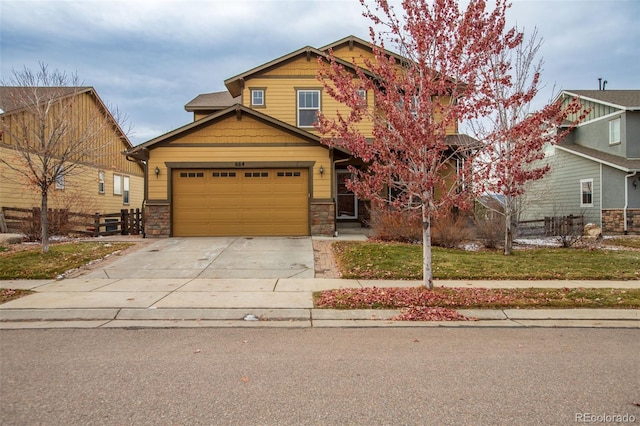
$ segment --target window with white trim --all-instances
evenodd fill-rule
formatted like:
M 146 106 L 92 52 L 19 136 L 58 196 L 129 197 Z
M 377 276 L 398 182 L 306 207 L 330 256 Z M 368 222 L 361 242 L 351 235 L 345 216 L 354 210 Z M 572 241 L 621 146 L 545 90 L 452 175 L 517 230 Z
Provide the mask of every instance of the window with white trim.
M 251 105 L 254 106 L 265 106 L 265 90 L 263 89 L 252 89 L 251 92 Z
M 114 174 L 113 177 L 113 194 L 118 196 L 122 195 L 122 176 L 120 175 Z
M 105 192 L 105 172 L 103 171 L 99 171 L 98 174 L 98 190 L 99 194 L 104 194 Z
M 130 177 L 128 176 L 124 176 L 123 179 L 123 204 L 129 204 L 130 202 L 129 198 L 130 194 Z
M 317 114 L 320 110 L 320 90 L 298 90 L 297 95 L 297 121 L 299 127 L 312 127 L 317 120 Z
M 581 194 L 581 198 L 580 207 L 593 207 L 593 179 L 584 179 L 580 181 Z
M 609 143 L 610 145 L 619 143 L 621 142 L 620 137 L 620 119 L 619 117 L 617 118 L 609 121 Z
M 356 91 L 356 95 L 358 96 L 360 101 L 359 103 L 361 107 L 366 107 L 367 105 L 367 91 L 364 89 L 357 89 Z

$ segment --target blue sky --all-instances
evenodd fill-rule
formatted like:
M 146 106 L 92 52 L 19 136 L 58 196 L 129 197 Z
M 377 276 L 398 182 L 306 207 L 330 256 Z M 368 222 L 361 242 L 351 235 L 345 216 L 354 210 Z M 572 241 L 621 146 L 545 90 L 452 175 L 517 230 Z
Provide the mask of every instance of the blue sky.
M 193 117 L 184 110 L 184 105 L 200 93 L 225 90 L 223 80 L 307 45 L 320 47 L 351 34 L 367 39 L 370 22 L 361 16 L 362 8 L 357 0 L 140 0 L 130 1 L 82 0 L 1 0 L 0 5 L 0 80 L 11 78 L 12 70 L 26 67 L 36 70 L 39 62 L 69 73 L 76 72 L 85 85 L 93 86 L 106 104 L 116 106 L 128 116 L 133 129 L 130 140 L 136 145 L 188 123 Z M 607 89 L 640 89 L 640 0 L 515 0 L 508 14 L 509 23 L 528 30 L 536 26 L 544 42 L 540 54 L 545 63 L 542 78 L 545 85 L 536 100 L 539 106 L 551 98 L 553 89 L 598 89 L 598 76 L 608 80 Z

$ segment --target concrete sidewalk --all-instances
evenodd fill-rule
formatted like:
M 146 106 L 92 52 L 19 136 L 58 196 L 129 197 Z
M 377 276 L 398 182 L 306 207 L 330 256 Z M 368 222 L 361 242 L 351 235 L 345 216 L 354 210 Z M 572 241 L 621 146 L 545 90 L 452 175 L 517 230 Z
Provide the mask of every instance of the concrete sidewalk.
M 0 281 L 1 288 L 32 289 L 37 293 L 0 305 L 0 329 L 33 328 L 176 327 L 431 327 L 436 326 L 459 327 L 607 327 L 640 328 L 640 310 L 620 309 L 463 310 L 459 313 L 478 321 L 440 322 L 391 321 L 400 311 L 392 310 L 333 310 L 313 308 L 312 295 L 314 291 L 342 288 L 421 286 L 423 281 L 387 281 L 299 278 L 162 278 L 107 278 L 89 274 L 76 278 L 58 280 L 31 280 Z M 435 286 L 456 287 L 526 288 L 531 287 L 562 288 L 640 288 L 640 281 L 436 281 Z

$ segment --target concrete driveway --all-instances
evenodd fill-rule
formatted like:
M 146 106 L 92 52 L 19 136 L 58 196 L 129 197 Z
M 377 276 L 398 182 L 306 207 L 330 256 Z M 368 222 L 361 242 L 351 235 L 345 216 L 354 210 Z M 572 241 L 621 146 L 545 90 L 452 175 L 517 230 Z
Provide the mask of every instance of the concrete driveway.
M 81 275 L 85 278 L 108 278 L 112 279 L 131 278 L 290 278 L 314 278 L 314 258 L 311 237 L 187 237 L 177 238 L 159 239 L 135 251 L 125 254 L 113 261 L 107 262 L 97 268 Z

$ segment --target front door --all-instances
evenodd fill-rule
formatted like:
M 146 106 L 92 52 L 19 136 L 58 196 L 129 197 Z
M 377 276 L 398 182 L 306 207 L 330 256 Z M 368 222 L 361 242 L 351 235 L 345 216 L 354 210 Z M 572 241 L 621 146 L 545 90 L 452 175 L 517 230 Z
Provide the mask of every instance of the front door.
M 337 200 L 337 211 L 336 209 L 337 219 L 357 219 L 358 215 L 358 204 L 356 195 L 346 187 L 346 181 L 352 178 L 352 173 L 346 170 L 336 170 L 336 180 L 337 188 L 336 192 Z

